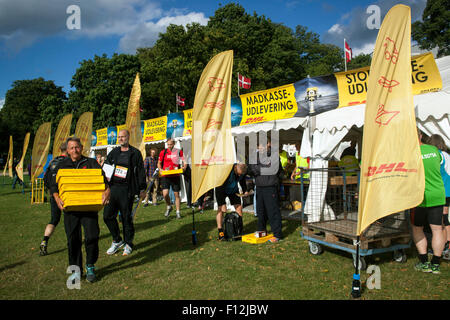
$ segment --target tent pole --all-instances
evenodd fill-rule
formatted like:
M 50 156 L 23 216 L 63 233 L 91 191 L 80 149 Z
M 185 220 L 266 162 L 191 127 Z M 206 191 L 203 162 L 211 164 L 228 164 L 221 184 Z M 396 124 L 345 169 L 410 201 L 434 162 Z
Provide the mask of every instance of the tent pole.
M 360 236 L 357 236 L 356 258 L 355 267 L 355 272 L 353 276 L 352 289 L 352 293 L 351 291 L 352 298 L 360 298 L 361 296 L 361 287 L 359 269 L 359 264 L 360 256 L 359 258 L 360 252 L 359 254 L 360 242 Z
M 195 217 L 194 219 L 195 213 L 195 208 L 193 205 L 192 210 L 192 221 L 193 225 L 192 236 L 192 241 L 193 245 L 196 245 L 197 244 L 197 240 L 195 226 Z

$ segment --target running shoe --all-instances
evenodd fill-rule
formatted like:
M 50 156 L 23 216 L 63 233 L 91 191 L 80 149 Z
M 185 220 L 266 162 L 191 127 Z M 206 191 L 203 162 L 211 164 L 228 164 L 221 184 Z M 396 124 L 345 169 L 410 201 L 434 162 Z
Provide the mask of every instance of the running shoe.
M 273 243 L 277 243 L 281 241 L 282 240 L 276 237 L 272 237 L 266 242 Z
M 125 243 L 122 241 L 118 242 L 112 242 L 112 243 L 111 247 L 107 250 L 107 254 L 110 255 L 112 255 L 116 253 Z
M 47 249 L 48 245 L 47 241 L 43 240 L 40 245 L 40 256 L 43 256 L 48 255 Z
M 219 230 L 218 233 L 218 240 L 221 241 L 225 240 L 225 235 L 223 231 L 221 230 Z
M 95 272 L 95 266 L 91 264 L 87 265 L 86 266 L 86 279 L 87 281 L 92 283 L 93 282 L 96 280 L 96 276 L 94 270 Z
M 440 265 L 438 264 L 431 264 L 431 272 L 434 274 L 438 274 L 442 273 L 440 271 Z
M 179 211 L 177 211 L 176 214 L 177 219 L 181 219 L 181 215 Z
M 131 254 L 132 250 L 132 249 L 127 243 L 124 248 L 123 255 L 123 256 L 127 256 Z
M 164 215 L 167 219 L 168 218 L 170 214 L 171 210 L 172 212 L 172 208 L 170 205 L 169 208 L 168 206 Z
M 428 262 L 422 263 L 420 262 L 415 265 L 415 270 L 420 271 L 426 273 L 428 273 L 432 272 L 431 266 L 430 262 Z

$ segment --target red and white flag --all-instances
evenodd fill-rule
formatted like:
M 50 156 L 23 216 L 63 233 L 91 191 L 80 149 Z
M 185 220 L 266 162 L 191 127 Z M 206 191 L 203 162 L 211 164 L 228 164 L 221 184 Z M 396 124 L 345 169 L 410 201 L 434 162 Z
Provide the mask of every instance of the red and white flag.
M 352 50 L 349 46 L 345 39 L 344 38 L 345 52 L 345 56 L 346 62 L 350 62 L 352 58 Z
M 183 106 L 184 108 L 185 104 L 185 98 L 181 98 L 180 96 L 176 95 L 176 102 L 178 106 Z
M 250 89 L 251 85 L 251 79 L 243 76 L 238 73 L 238 79 L 239 87 L 246 89 Z

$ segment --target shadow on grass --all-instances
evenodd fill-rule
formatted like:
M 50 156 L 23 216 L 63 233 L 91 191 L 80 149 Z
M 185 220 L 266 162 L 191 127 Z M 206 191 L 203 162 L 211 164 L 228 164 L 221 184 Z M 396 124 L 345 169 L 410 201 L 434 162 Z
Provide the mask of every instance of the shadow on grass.
M 22 265 L 26 263 L 25 261 L 21 261 L 19 262 L 18 262 L 11 264 L 0 267 L 0 273 L 10 269 L 12 269 L 18 266 Z
M 215 222 L 207 221 L 197 221 L 195 224 L 197 233 L 197 245 L 192 245 L 192 223 L 187 223 L 182 226 L 176 231 L 153 238 L 135 245 L 134 252 L 128 257 L 121 261 L 113 263 L 99 270 L 99 275 L 103 277 L 116 271 L 132 268 L 146 264 L 159 259 L 164 256 L 174 252 L 194 250 L 200 247 L 206 242 L 211 241 L 208 237 L 208 232 L 215 227 Z M 154 225 L 154 221 L 150 223 L 146 222 L 140 225 L 139 227 L 141 231 Z M 167 223 L 167 220 L 157 220 L 157 224 Z M 130 264 L 131 260 L 135 261 Z

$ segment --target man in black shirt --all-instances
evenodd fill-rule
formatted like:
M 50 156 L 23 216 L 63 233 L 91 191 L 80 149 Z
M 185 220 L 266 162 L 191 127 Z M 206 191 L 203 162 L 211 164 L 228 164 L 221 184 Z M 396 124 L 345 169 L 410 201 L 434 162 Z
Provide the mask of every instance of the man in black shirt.
M 104 221 L 112 235 L 113 241 L 111 247 L 107 250 L 107 254 L 111 255 L 115 253 L 122 247 L 124 247 L 123 256 L 131 254 L 133 247 L 134 229 L 132 213 L 132 208 L 135 196 L 139 195 L 142 201 L 146 195 L 146 178 L 142 156 L 139 150 L 129 144 L 129 131 L 124 129 L 118 133 L 118 141 L 121 146 L 112 150 L 108 155 L 105 164 L 114 166 L 113 173 L 110 178 L 111 194 L 110 202 L 104 209 L 103 215 Z M 120 210 L 122 220 L 124 240 L 121 239 L 119 225 L 117 221 L 117 215 Z
M 86 252 L 86 280 L 93 283 L 96 279 L 94 271 L 99 252 L 98 244 L 100 231 L 98 223 L 98 212 L 72 212 L 64 212 L 64 223 L 68 246 L 69 262 L 70 266 L 79 266 L 79 271 L 72 274 L 72 280 L 81 279 L 82 261 L 82 236 L 81 227 L 83 226 L 85 235 L 84 239 Z M 59 163 L 56 169 L 52 174 L 50 185 L 50 191 L 59 209 L 64 211 L 64 203 L 59 196 L 59 191 L 56 177 L 58 169 L 102 169 L 95 159 L 84 157 L 82 153 L 83 146 L 82 146 L 79 138 L 73 137 L 67 138 L 67 152 L 69 156 Z M 110 195 L 110 190 L 105 177 L 105 185 L 106 189 L 103 193 L 102 198 L 102 204 L 104 205 L 108 203 Z

